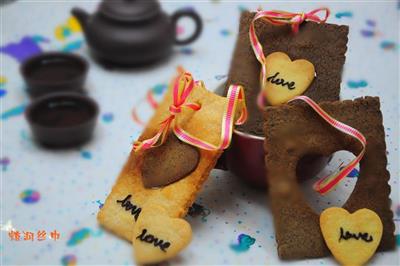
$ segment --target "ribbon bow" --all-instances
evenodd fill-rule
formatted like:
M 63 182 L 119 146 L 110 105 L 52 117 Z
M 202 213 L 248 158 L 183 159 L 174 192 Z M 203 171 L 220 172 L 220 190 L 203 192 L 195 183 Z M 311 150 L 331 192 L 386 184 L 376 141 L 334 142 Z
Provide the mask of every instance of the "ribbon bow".
M 330 14 L 330 10 L 327 8 L 318 8 L 307 13 L 301 12 L 303 13 L 294 13 L 283 11 L 259 11 L 256 15 L 253 20 L 254 21 L 260 18 L 262 18 L 270 23 L 274 25 L 281 25 L 290 24 L 294 33 L 297 33 L 299 29 L 299 25 L 305 21 L 311 21 L 319 23 L 325 23 Z M 321 18 L 316 14 L 322 11 L 325 11 L 325 16 Z
M 228 104 L 223 116 L 221 134 L 221 139 L 220 144 L 216 146 L 198 138 L 185 131 L 178 123 L 173 123 L 176 117 L 181 113 L 183 108 L 189 108 L 195 111 L 201 110 L 201 104 L 186 102 L 190 94 L 197 85 L 202 86 L 201 81 L 194 81 L 192 75 L 188 72 L 183 72 L 173 81 L 173 103 L 169 108 L 170 116 L 160 123 L 160 127 L 156 135 L 151 138 L 141 141 L 136 141 L 133 147 L 135 151 L 144 150 L 162 145 L 165 141 L 172 124 L 173 124 L 173 132 L 180 140 L 189 144 L 205 150 L 220 150 L 225 149 L 230 145 L 234 121 L 234 116 L 238 100 L 242 100 L 244 105 L 240 116 L 235 123 L 235 125 L 243 124 L 247 118 L 247 110 L 245 104 L 243 87 L 236 85 L 231 85 L 228 90 L 227 96 L 228 100 Z
M 311 21 L 319 23 L 325 23 L 330 14 L 330 10 L 327 8 L 319 8 L 306 13 L 292 13 L 284 11 L 258 11 L 252 21 L 250 25 L 249 33 L 250 41 L 252 47 L 255 55 L 257 59 L 261 65 L 260 82 L 261 88 L 265 88 L 266 84 L 266 67 L 267 67 L 265 62 L 266 58 L 263 51 L 263 48 L 256 34 L 255 29 L 255 23 L 258 19 L 262 19 L 273 25 L 281 26 L 282 25 L 291 25 L 293 33 L 298 33 L 300 24 L 306 21 Z M 263 90 L 261 90 L 257 98 L 257 104 L 261 109 L 265 107 L 265 98 L 263 94 Z M 322 11 L 325 11 L 325 16 L 321 18 L 317 14 Z

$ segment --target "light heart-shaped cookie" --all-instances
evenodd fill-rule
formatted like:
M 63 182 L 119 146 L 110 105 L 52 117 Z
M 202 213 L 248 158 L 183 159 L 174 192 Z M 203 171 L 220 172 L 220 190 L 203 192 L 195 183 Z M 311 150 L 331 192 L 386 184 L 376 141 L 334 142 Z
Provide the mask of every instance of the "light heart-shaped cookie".
M 291 99 L 304 93 L 314 79 L 315 73 L 314 65 L 310 62 L 308 60 L 302 59 L 291 61 L 290 57 L 284 53 L 280 52 L 275 52 L 268 55 L 266 59 L 266 83 L 263 92 L 268 102 L 272 105 L 278 105 L 286 103 Z
M 320 225 L 323 236 L 328 247 L 336 259 L 343 265 L 362 265 L 368 261 L 374 254 L 381 240 L 383 230 L 383 226 L 380 218 L 374 211 L 367 209 L 361 209 L 351 214 L 345 209 L 336 207 L 332 207 L 323 211 L 320 216 Z
M 192 231 L 188 222 L 180 218 L 170 218 L 161 207 L 152 206 L 146 205 L 147 211 L 141 214 L 134 228 L 134 233 L 132 241 L 136 263 L 142 264 L 159 263 L 175 256 L 190 243 L 192 236 Z

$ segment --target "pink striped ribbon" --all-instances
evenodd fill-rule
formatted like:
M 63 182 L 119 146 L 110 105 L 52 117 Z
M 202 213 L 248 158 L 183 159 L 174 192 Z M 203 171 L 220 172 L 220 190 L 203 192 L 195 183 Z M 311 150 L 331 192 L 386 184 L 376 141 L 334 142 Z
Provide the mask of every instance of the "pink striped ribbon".
M 347 165 L 341 170 L 331 176 L 327 176 L 323 178 L 316 182 L 313 186 L 314 190 L 318 192 L 323 195 L 327 193 L 333 189 L 336 185 L 352 171 L 361 160 L 364 155 L 367 143 L 366 139 L 362 133 L 355 129 L 333 118 L 327 113 L 317 104 L 307 96 L 298 96 L 289 101 L 301 100 L 308 104 L 311 108 L 329 124 L 333 127 L 342 132 L 356 139 L 361 143 L 363 148 L 358 156 L 356 157 Z
M 300 24 L 306 21 L 311 21 L 319 23 L 325 23 L 330 14 L 330 10 L 327 8 L 319 8 L 306 13 L 292 13 L 284 11 L 258 11 L 250 24 L 249 33 L 250 42 L 257 60 L 260 62 L 261 66 L 260 81 L 261 89 L 259 93 L 257 99 L 257 104 L 262 110 L 265 106 L 265 91 L 264 89 L 267 83 L 266 70 L 267 67 L 265 62 L 266 58 L 263 51 L 263 48 L 256 34 L 255 29 L 255 23 L 258 19 L 262 19 L 273 25 L 291 25 L 293 33 L 298 33 Z M 325 17 L 321 18 L 317 14 L 322 11 L 326 12 L 325 13 Z
M 161 145 L 165 142 L 168 133 L 171 126 L 174 133 L 181 141 L 205 150 L 219 150 L 226 149 L 229 145 L 231 141 L 233 126 L 243 124 L 247 119 L 247 110 L 245 105 L 244 92 L 243 87 L 236 85 L 231 85 L 228 90 L 227 96 L 228 100 L 227 108 L 223 115 L 221 133 L 221 140 L 218 145 L 214 145 L 198 138 L 185 131 L 178 123 L 174 123 L 175 119 L 181 112 L 183 107 L 186 107 L 196 111 L 200 110 L 201 105 L 197 103 L 187 103 L 186 101 L 190 94 L 199 82 L 194 82 L 192 75 L 188 72 L 182 72 L 179 76 L 175 78 L 173 85 L 173 103 L 169 108 L 170 116 L 160 123 L 160 127 L 156 135 L 151 138 L 141 141 L 136 141 L 133 147 L 135 152 L 142 150 L 144 150 Z M 234 117 L 239 99 L 243 103 L 240 117 L 234 122 Z
M 148 102 L 151 106 L 153 109 L 157 109 L 158 105 L 157 101 L 154 99 L 154 95 L 152 90 L 149 90 L 146 96 Z

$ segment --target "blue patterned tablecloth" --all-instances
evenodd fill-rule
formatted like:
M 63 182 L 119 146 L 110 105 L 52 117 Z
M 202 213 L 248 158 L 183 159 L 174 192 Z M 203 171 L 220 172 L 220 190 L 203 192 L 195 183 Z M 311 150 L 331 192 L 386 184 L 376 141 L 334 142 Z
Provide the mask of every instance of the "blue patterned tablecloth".
M 107 70 L 96 64 L 88 55 L 88 50 L 81 32 L 70 19 L 70 11 L 73 6 L 80 6 L 93 12 L 98 1 L 72 1 L 20 0 L 1 6 L 0 73 L 0 110 L 1 146 L 0 163 L 1 185 L 1 262 L 6 265 L 37 264 L 92 265 L 105 264 L 133 264 L 131 245 L 102 230 L 96 222 L 96 214 L 101 207 L 130 151 L 132 141 L 136 139 L 153 110 L 147 97 L 160 100 L 170 79 L 180 65 L 192 72 L 195 78 L 203 80 L 209 89 L 214 90 L 226 77 L 237 33 L 240 10 L 259 8 L 295 11 L 308 10 L 324 5 L 330 7 L 332 12 L 329 22 L 350 25 L 347 57 L 344 70 L 341 95 L 342 99 L 351 99 L 365 95 L 379 96 L 384 117 L 392 202 L 396 231 L 397 246 L 400 242 L 399 229 L 400 213 L 399 194 L 399 6 L 397 2 L 336 1 L 310 4 L 303 1 L 234 2 L 216 1 L 166 1 L 161 4 L 169 14 L 179 8 L 187 7 L 194 8 L 203 16 L 205 27 L 201 38 L 191 46 L 175 48 L 174 56 L 167 62 L 150 69 L 130 71 Z M 194 235 L 192 243 L 181 255 L 166 264 L 265 264 L 269 265 L 286 264 L 330 265 L 335 263 L 332 258 L 287 262 L 281 261 L 277 256 L 272 218 L 265 192 L 249 188 L 229 173 L 214 169 L 196 201 L 202 208 L 197 215 L 187 217 L 193 229 Z M 101 112 L 93 141 L 79 148 L 55 151 L 45 150 L 36 145 L 22 112 L 29 101 L 19 72 L 20 62 L 31 55 L 50 50 L 61 50 L 80 54 L 90 61 L 90 70 L 86 86 L 89 94 L 100 104 Z M 312 192 L 310 181 L 302 185 L 310 203 L 316 210 L 329 206 L 339 206 L 344 203 L 357 179 L 358 170 L 354 170 L 335 191 L 321 199 Z M 385 265 L 399 265 L 399 251 L 377 253 L 370 264 Z M 337 155 L 324 172 L 333 171 L 350 158 L 348 154 Z M 194 25 L 183 20 L 177 30 L 182 36 L 189 34 Z M 8 231 L 12 228 L 21 232 L 21 241 L 11 240 Z M 47 237 L 42 242 L 35 237 L 39 230 L 47 231 Z M 25 241 L 23 231 L 35 233 L 34 241 Z

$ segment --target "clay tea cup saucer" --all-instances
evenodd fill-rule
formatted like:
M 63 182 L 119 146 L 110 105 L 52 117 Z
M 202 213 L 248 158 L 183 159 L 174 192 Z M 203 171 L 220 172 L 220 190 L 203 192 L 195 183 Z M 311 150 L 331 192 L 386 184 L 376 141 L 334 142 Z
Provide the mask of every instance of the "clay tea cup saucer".
M 42 144 L 49 147 L 65 147 L 79 145 L 89 140 L 92 136 L 93 131 L 95 127 L 99 111 L 99 107 L 95 101 L 89 97 L 74 93 L 56 93 L 41 97 L 32 102 L 27 108 L 25 112 L 25 116 L 30 126 L 34 136 L 37 141 Z
M 47 52 L 27 59 L 21 66 L 20 71 L 25 80 L 28 88 L 27 89 L 28 94 L 33 98 L 56 92 L 61 92 L 65 91 L 82 93 L 89 66 L 86 60 L 80 56 L 74 54 L 59 52 Z

